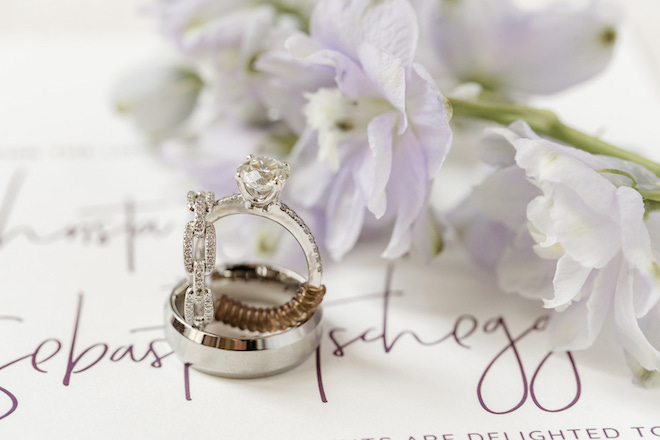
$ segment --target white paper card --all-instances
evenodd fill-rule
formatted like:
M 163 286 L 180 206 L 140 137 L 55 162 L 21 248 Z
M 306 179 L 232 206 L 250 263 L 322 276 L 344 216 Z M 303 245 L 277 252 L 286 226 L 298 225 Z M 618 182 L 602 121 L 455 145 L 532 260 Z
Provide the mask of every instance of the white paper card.
M 299 367 L 278 376 L 251 380 L 224 379 L 186 369 L 163 339 L 163 308 L 172 286 L 183 277 L 181 249 L 183 226 L 188 217 L 184 202 L 185 190 L 175 171 L 135 145 L 134 136 L 116 120 L 98 122 L 102 115 L 85 116 L 85 105 L 100 105 L 102 94 L 77 96 L 75 107 L 60 104 L 66 93 L 55 92 L 38 107 L 33 88 L 26 98 L 34 104 L 34 119 L 26 120 L 27 108 L 0 107 L 7 130 L 0 142 L 0 427 L 1 438 L 139 438 L 298 439 L 463 440 L 660 439 L 660 399 L 657 391 L 634 386 L 619 348 L 605 340 L 587 352 L 550 354 L 546 344 L 544 311 L 536 303 L 500 293 L 493 278 L 474 267 L 452 246 L 429 266 L 413 259 L 389 263 L 379 258 L 380 245 L 364 245 L 339 264 L 326 264 L 324 280 L 328 288 L 321 348 Z M 78 48 L 88 55 L 83 71 L 98 78 L 111 62 L 82 42 L 45 45 L 12 41 L 2 43 L 9 53 L 42 53 L 63 61 L 77 59 Z M 8 77 L 16 79 L 42 65 L 36 58 L 4 60 Z M 23 89 L 2 84 L 6 102 L 19 106 Z M 57 85 L 57 78 L 75 89 L 63 73 L 48 80 Z M 108 44 L 116 64 L 120 46 Z M 38 129 L 50 126 L 50 135 Z

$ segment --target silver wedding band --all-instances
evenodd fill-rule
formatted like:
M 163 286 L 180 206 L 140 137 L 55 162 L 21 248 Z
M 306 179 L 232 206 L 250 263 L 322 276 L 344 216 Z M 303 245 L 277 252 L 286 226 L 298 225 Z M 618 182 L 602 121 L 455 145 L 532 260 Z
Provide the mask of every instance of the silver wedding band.
M 271 333 L 257 333 L 232 327 L 214 318 L 201 329 L 186 322 L 184 309 L 185 295 L 191 283 L 186 280 L 177 285 L 172 292 L 165 311 L 165 335 L 172 348 L 184 363 L 190 363 L 193 368 L 214 375 L 235 378 L 251 378 L 268 376 L 286 371 L 300 364 L 318 347 L 322 332 L 321 326 L 322 310 L 320 306 L 309 320 L 298 326 Z M 290 270 L 263 264 L 242 264 L 216 268 L 211 275 L 211 290 L 216 294 L 226 293 L 243 302 L 262 307 L 270 307 L 282 304 L 294 294 L 305 280 L 302 276 Z

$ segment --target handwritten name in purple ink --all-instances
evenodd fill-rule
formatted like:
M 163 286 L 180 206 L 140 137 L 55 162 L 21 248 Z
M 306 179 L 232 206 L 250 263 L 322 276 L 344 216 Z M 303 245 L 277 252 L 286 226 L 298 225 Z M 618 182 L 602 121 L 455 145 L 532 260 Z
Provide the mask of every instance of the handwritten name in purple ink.
M 381 295 L 381 327 L 370 327 L 352 336 L 341 337 L 351 332 L 344 328 L 333 328 L 327 333 L 334 348 L 332 355 L 342 357 L 350 354 L 349 348 L 358 343 L 381 343 L 385 353 L 389 354 L 397 343 L 401 343 L 402 339 L 406 336 L 417 344 L 426 347 L 434 347 L 446 343 L 453 343 L 462 348 L 469 349 L 468 340 L 482 335 L 504 334 L 507 343 L 487 364 L 478 382 L 476 392 L 479 403 L 484 410 L 493 414 L 507 414 L 518 410 L 530 397 L 534 405 L 545 412 L 559 412 L 567 410 L 577 403 L 582 393 L 581 382 L 576 363 L 571 353 L 566 352 L 573 374 L 573 384 L 556 384 L 559 385 L 572 385 L 565 388 L 569 390 L 568 403 L 558 408 L 548 408 L 542 404 L 536 390 L 536 385 L 540 378 L 539 374 L 554 352 L 548 352 L 534 370 L 530 381 L 523 363 L 523 357 L 519 345 L 523 339 L 528 338 L 533 334 L 542 332 L 546 329 L 548 316 L 537 317 L 530 326 L 518 335 L 513 335 L 504 317 L 500 316 L 488 319 L 481 325 L 476 317 L 468 314 L 462 315 L 455 319 L 453 326 L 450 330 L 433 340 L 424 340 L 412 329 L 407 329 L 392 335 L 388 325 L 388 318 L 390 311 L 390 300 L 393 295 L 403 293 L 392 289 L 392 275 L 395 267 L 391 264 L 387 270 L 384 290 Z M 517 371 L 506 371 L 506 375 L 518 375 L 522 384 L 522 393 L 519 401 L 510 407 L 497 410 L 493 408 L 493 404 L 488 402 L 483 389 L 485 383 L 493 374 L 493 368 L 508 351 L 514 354 Z M 321 372 L 320 350 L 316 352 L 318 390 L 322 402 L 328 402 Z M 330 303 L 325 306 L 340 305 Z
M 12 174 L 0 204 L 0 249 L 20 237 L 24 237 L 29 242 L 35 245 L 47 245 L 63 241 L 78 242 L 95 245 L 104 245 L 113 240 L 124 236 L 125 242 L 125 258 L 127 269 L 131 272 L 135 271 L 135 252 L 138 239 L 148 236 L 159 238 L 165 237 L 174 230 L 174 225 L 161 222 L 153 218 L 139 218 L 138 213 L 142 214 L 146 211 L 154 212 L 157 208 L 146 202 L 137 202 L 132 199 L 127 199 L 121 203 L 84 207 L 80 208 L 91 214 L 88 218 L 82 218 L 54 228 L 48 231 L 38 231 L 34 226 L 27 224 L 18 224 L 10 225 L 10 217 L 22 199 L 21 193 L 26 177 L 26 173 L 20 169 L 16 169 Z
M 77 308 L 72 336 L 68 346 L 68 359 L 63 374 L 62 385 L 70 386 L 73 375 L 82 373 L 91 369 L 102 361 L 119 362 L 125 359 L 134 364 L 148 362 L 151 368 L 161 368 L 163 359 L 173 354 L 163 337 L 150 340 L 146 345 L 139 348 L 134 343 L 112 347 L 109 343 L 99 342 L 82 348 L 78 346 L 77 341 L 79 335 L 83 301 L 83 293 L 78 296 Z M 45 369 L 46 365 L 61 352 L 64 345 L 59 339 L 50 337 L 45 339 L 37 345 L 35 349 L 22 356 L 0 365 L 0 371 L 16 365 L 22 365 L 29 360 L 29 368 L 39 373 L 53 373 Z M 7 388 L 0 386 L 0 401 L 4 398 L 9 402 L 9 409 L 0 414 L 0 420 L 9 416 L 17 410 L 20 400 Z M 133 333 L 155 330 L 162 330 L 162 327 L 149 327 L 151 328 L 135 329 L 129 332 Z M 0 320 L 22 322 L 19 317 L 0 317 Z
M 495 414 L 504 414 L 516 411 L 530 398 L 539 409 L 550 412 L 564 411 L 576 404 L 581 396 L 581 383 L 576 365 L 571 354 L 566 353 L 573 371 L 575 391 L 566 405 L 558 408 L 548 408 L 540 403 L 535 386 L 540 379 L 539 374 L 553 353 L 549 351 L 536 367 L 530 381 L 523 363 L 524 355 L 520 348 L 520 343 L 533 334 L 542 332 L 546 329 L 547 317 L 543 316 L 536 318 L 529 327 L 517 335 L 513 334 L 504 317 L 500 316 L 488 319 L 481 326 L 478 318 L 467 314 L 457 317 L 450 329 L 442 333 L 439 337 L 426 341 L 411 328 L 393 334 L 388 325 L 392 297 L 404 292 L 391 290 L 393 266 L 389 266 L 387 273 L 384 291 L 380 294 L 364 295 L 352 299 L 357 301 L 381 299 L 380 326 L 357 331 L 340 328 L 329 329 L 328 336 L 333 348 L 333 356 L 350 356 L 355 344 L 381 343 L 384 353 L 391 354 L 396 344 L 402 344 L 408 341 L 430 348 L 452 343 L 463 349 L 470 349 L 472 339 L 498 334 L 505 337 L 505 344 L 484 367 L 476 388 L 477 398 L 485 411 Z M 104 342 L 99 342 L 83 347 L 78 343 L 81 325 L 83 294 L 79 294 L 71 338 L 66 345 L 60 339 L 52 337 L 43 339 L 36 347 L 25 354 L 0 365 L 0 371 L 20 364 L 36 372 L 52 374 L 52 369 L 47 369 L 53 359 L 66 350 L 68 354 L 66 364 L 62 372 L 62 385 L 69 386 L 77 374 L 89 371 L 101 363 L 125 361 L 124 365 L 148 363 L 151 368 L 161 368 L 164 359 L 172 354 L 164 339 L 159 337 L 138 345 L 132 343 L 116 347 Z M 517 403 L 508 408 L 496 410 L 483 393 L 483 386 L 486 380 L 496 380 L 493 368 L 506 353 L 512 353 L 515 359 L 514 370 L 510 371 L 499 369 L 497 374 L 516 375 L 523 384 L 521 396 Z M 17 411 L 19 399 L 11 390 L 0 383 L 0 403 L 4 399 L 9 405 L 9 409 L 0 411 L 0 420 Z M 321 371 L 320 349 L 316 351 L 316 377 L 321 401 L 327 402 L 326 392 Z M 183 379 L 186 400 L 191 400 L 190 364 L 184 364 L 183 369 Z M 0 316 L 0 325 L 21 325 L 21 318 L 13 316 Z M 161 330 L 159 326 L 134 329 L 131 333 Z M 336 303 L 327 306 L 346 305 L 350 302 Z

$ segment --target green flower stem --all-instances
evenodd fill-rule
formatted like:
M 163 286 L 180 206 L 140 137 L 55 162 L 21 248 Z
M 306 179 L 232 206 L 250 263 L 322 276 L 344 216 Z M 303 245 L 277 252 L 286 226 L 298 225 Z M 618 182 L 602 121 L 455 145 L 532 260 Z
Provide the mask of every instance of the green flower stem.
M 660 164 L 635 153 L 622 149 L 590 135 L 565 125 L 553 111 L 518 105 L 467 101 L 449 98 L 453 111 L 454 116 L 480 119 L 495 122 L 503 125 L 507 125 L 517 120 L 525 120 L 537 134 L 544 135 L 593 154 L 606 155 L 637 163 L 645 167 L 660 177 Z

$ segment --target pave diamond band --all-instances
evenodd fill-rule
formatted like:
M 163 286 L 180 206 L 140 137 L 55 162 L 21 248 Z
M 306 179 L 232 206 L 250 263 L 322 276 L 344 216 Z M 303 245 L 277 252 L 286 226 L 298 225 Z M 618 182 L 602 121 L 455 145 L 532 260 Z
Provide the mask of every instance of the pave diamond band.
M 215 203 L 215 195 L 211 192 L 206 193 L 190 191 L 187 195 L 188 207 L 194 214 L 194 219 L 186 224 L 184 233 L 183 250 L 184 267 L 188 277 L 192 278 L 192 282 L 185 296 L 184 313 L 186 322 L 192 326 L 200 327 L 211 322 L 214 313 L 212 293 L 206 285 L 206 276 L 211 274 L 215 265 L 216 253 L 216 239 L 215 228 L 212 223 L 206 220 L 207 213 Z

